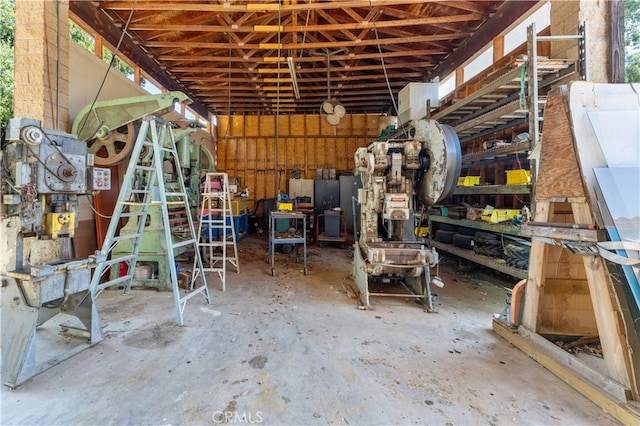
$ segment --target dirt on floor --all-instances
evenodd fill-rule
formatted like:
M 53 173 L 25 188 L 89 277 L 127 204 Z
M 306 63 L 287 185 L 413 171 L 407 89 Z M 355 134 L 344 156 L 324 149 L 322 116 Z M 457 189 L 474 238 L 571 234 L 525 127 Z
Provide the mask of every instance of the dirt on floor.
M 97 300 L 105 336 L 105 340 L 39 375 L 13 391 L 3 389 L 0 424 L 14 424 L 234 424 L 438 424 L 455 425 L 478 424 L 511 425 L 616 424 L 614 419 L 492 331 L 492 318 L 505 309 L 506 289 L 518 280 L 475 267 L 460 269 L 456 259 L 443 255 L 439 272 L 446 285 L 435 290 L 437 313 L 429 313 L 411 297 L 373 297 L 371 310 L 362 310 L 352 291 L 350 248 L 309 245 L 306 276 L 301 258 L 296 262 L 295 253 L 276 253 L 272 275 L 266 235 L 250 235 L 239 243 L 240 273 L 228 266 L 224 293 L 217 273 L 207 274 L 212 304 L 199 296 L 190 299 L 184 311 L 185 326 L 176 326 L 176 309 L 172 293 L 137 289 L 127 296 L 116 290 L 104 291 Z

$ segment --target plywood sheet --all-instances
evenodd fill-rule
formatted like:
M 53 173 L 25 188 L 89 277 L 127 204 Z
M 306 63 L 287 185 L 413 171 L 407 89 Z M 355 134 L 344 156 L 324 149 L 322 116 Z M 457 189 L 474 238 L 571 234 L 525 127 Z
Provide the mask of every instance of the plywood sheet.
M 290 134 L 294 136 L 304 136 L 306 127 L 306 117 L 303 115 L 293 115 L 288 118 L 291 120 L 291 130 Z
M 236 146 L 236 150 L 233 163 L 236 170 L 240 170 L 244 171 L 246 169 L 247 159 L 247 144 L 254 139 L 239 138 Z
M 303 173 L 306 168 L 306 148 L 305 139 L 302 137 L 298 137 L 294 139 L 294 143 L 295 159 L 293 166 L 299 168 Z
M 276 139 L 266 138 L 266 154 L 265 158 L 266 160 L 265 169 L 269 169 L 274 170 L 276 167 Z
M 575 151 L 567 101 L 568 93 L 566 87 L 562 86 L 552 90 L 548 96 L 544 113 L 543 136 L 540 143 L 541 147 L 539 168 L 535 195 L 536 199 L 552 199 L 556 197 L 565 197 L 569 198 L 585 196 Z
M 267 167 L 267 148 L 269 139 L 265 138 L 258 138 L 256 145 L 256 170 L 265 170 Z
M 259 139 L 255 138 L 247 141 L 246 152 L 246 159 L 245 170 L 256 170 L 257 166 L 256 160 L 257 158 L 257 147 Z
M 586 273 L 583 262 L 582 256 L 576 255 L 567 249 L 559 246 L 553 246 L 547 245 L 546 268 L 546 279 L 586 279 Z
M 256 196 L 255 190 L 257 186 L 256 183 L 256 170 L 247 170 L 244 174 L 242 182 L 242 186 L 245 188 L 249 188 L 249 194 L 251 199 L 257 199 Z
M 245 121 L 244 126 L 244 136 L 251 137 L 256 137 L 262 135 L 259 120 L 259 116 L 253 115 L 247 115 L 243 117 Z
M 577 336 L 598 336 L 597 326 L 589 291 L 588 282 L 584 280 L 554 279 L 547 279 L 545 283 L 545 289 L 541 304 L 539 334 L 547 334 Z
M 328 123 L 325 116 L 321 116 L 319 119 L 319 134 L 328 137 L 332 137 L 338 133 L 338 129 L 345 126 L 342 121 L 338 126 L 334 126 Z
M 352 133 L 352 122 L 351 115 L 345 115 L 341 120 L 339 125 L 335 127 L 335 134 L 338 136 L 350 136 Z
M 306 161 L 305 166 L 308 174 L 310 171 L 311 175 L 307 174 L 304 178 L 314 178 L 315 176 L 316 163 L 315 142 L 314 138 L 305 138 L 305 142 L 304 144 L 306 156 Z
M 316 136 L 320 135 L 320 115 L 304 115 L 305 122 L 306 127 L 303 133 L 301 133 L 310 136 Z
M 296 139 L 292 137 L 286 138 L 285 154 L 284 158 L 286 159 L 285 168 L 288 171 L 297 166 L 299 162 L 296 156 Z
M 257 171 L 255 179 L 255 193 L 252 197 L 258 200 L 266 197 L 266 186 L 265 171 Z
M 351 115 L 351 120 L 353 132 L 354 135 L 362 135 L 366 134 L 367 120 L 367 115 L 356 114 L 358 115 Z
M 231 129 L 229 133 L 229 136 L 234 136 L 239 137 L 244 136 L 244 116 L 237 115 L 239 116 L 232 116 L 231 123 Z
M 276 118 L 277 129 L 274 129 L 273 136 L 277 135 L 288 136 L 292 134 L 292 127 L 295 127 L 296 122 L 295 118 L 296 116 L 281 115 Z
M 276 119 L 274 115 L 263 115 L 259 117 L 259 126 L 260 132 L 258 136 L 275 136 Z M 285 130 L 288 132 L 288 119 L 287 121 L 287 125 Z
M 217 118 L 216 135 L 218 139 L 228 137 L 230 132 L 230 117 L 228 116 L 218 116 Z
M 326 152 L 325 139 L 321 138 L 314 138 L 314 146 L 316 161 L 316 168 L 326 168 L 327 163 L 326 160 Z

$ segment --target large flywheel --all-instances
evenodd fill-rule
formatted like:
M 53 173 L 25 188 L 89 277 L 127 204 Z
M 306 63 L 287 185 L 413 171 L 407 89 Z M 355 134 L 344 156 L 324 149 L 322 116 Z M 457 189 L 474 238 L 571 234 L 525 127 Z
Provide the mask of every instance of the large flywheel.
M 415 138 L 423 142 L 423 148 L 429 160 L 429 167 L 420 182 L 417 193 L 419 202 L 426 205 L 433 205 L 451 195 L 456 188 L 461 169 L 461 149 L 459 139 L 452 127 L 430 120 L 419 120 L 415 122 Z
M 174 104 L 181 102 L 189 105 L 192 101 L 183 93 L 175 91 L 156 95 L 146 95 L 128 98 L 98 101 L 84 107 L 78 114 L 73 124 L 72 131 L 81 140 L 86 140 L 88 145 L 88 152 L 94 155 L 95 164 L 99 166 L 112 166 L 127 160 L 136 142 L 139 124 L 144 117 L 150 115 L 161 116 L 174 110 Z
M 134 146 L 137 136 L 138 130 L 137 122 L 131 122 L 116 129 L 107 132 L 103 135 L 99 135 L 94 138 L 87 141 L 88 148 L 88 152 L 94 155 L 95 164 L 99 166 L 110 166 L 118 164 L 128 158 Z

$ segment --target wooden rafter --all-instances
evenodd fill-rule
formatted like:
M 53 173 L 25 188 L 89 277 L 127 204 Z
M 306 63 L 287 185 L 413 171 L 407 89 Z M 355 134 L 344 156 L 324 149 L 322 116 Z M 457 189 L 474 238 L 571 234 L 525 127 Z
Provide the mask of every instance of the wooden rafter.
M 407 84 L 441 76 L 460 60 L 462 46 L 467 53 L 477 46 L 472 42 L 479 33 L 485 45 L 488 36 L 511 25 L 515 14 L 524 12 L 534 5 L 536 1 L 404 0 L 340 0 L 316 1 L 240 0 L 232 2 L 213 2 L 201 0 L 88 1 L 70 0 L 70 11 L 110 45 L 115 46 L 130 16 L 131 20 L 120 52 L 155 80 L 173 90 L 185 90 L 196 102 L 195 106 L 213 111 L 220 107 L 228 108 L 228 90 L 232 90 L 232 109 L 236 112 L 261 113 L 262 95 L 271 78 L 280 77 L 281 93 L 291 89 L 290 71 L 285 59 L 293 56 L 301 98 L 296 100 L 292 107 L 298 113 L 315 113 L 318 108 L 316 96 L 326 96 L 327 80 L 327 59 L 321 52 L 345 50 L 331 57 L 331 91 L 354 113 L 365 111 L 389 111 L 394 102 L 389 93 L 390 86 L 394 95 Z

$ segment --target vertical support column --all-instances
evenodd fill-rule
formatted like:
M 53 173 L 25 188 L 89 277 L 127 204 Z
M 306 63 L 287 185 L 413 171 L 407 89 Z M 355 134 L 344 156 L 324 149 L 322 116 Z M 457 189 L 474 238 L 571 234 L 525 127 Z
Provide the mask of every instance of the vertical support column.
M 504 36 L 498 36 L 493 39 L 493 63 L 495 64 L 496 62 L 504 57 Z
M 587 66 L 587 75 L 589 75 L 589 81 L 605 83 L 609 81 L 609 71 L 611 67 L 611 48 L 610 44 L 611 38 L 611 9 L 608 1 L 579 0 L 573 1 L 551 0 L 551 35 L 577 34 L 580 25 L 584 22 L 588 22 L 588 44 L 586 48 L 590 56 Z M 553 41 L 551 48 L 551 56 L 555 58 L 578 58 L 578 43 L 572 39 L 566 41 Z
M 455 84 L 456 88 L 460 87 L 464 82 L 464 68 L 462 67 L 460 67 L 455 70 Z
M 540 301 L 544 293 L 544 288 L 546 272 L 546 247 L 545 243 L 534 238 L 531 246 L 530 259 L 535 259 L 535 262 L 530 262 L 527 281 L 525 299 L 526 302 L 524 307 L 522 319 L 522 325 L 532 331 L 537 333 L 539 322 Z M 548 200 L 537 200 L 534 221 L 546 222 L 553 216 L 552 205 Z
M 45 0 L 16 1 L 15 66 L 14 116 L 19 117 L 29 117 L 41 120 L 43 126 L 62 130 L 69 130 L 69 58 L 69 47 L 68 0 L 49 1 Z

